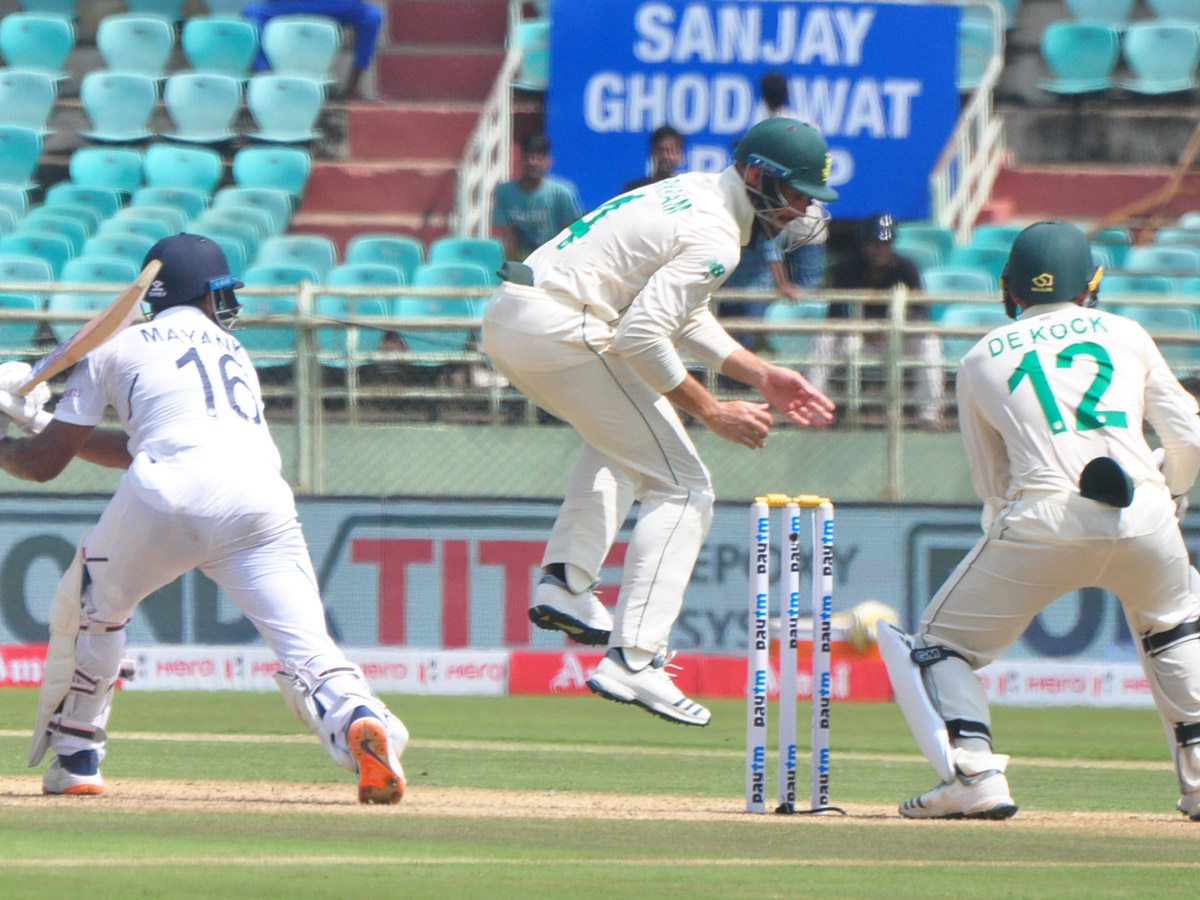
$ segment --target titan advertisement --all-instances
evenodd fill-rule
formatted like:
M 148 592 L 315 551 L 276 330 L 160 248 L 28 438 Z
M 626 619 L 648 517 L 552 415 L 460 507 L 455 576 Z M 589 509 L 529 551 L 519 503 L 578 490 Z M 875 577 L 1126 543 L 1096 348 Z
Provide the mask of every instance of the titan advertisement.
M 649 134 L 666 123 L 685 135 L 688 171 L 720 171 L 728 165 L 736 139 L 764 115 L 759 96 L 760 77 L 768 71 L 782 71 L 788 79 L 792 115 L 815 126 L 827 139 L 832 157 L 828 181 L 841 195 L 833 210 L 838 218 L 861 218 L 883 209 L 904 220 L 929 217 L 929 176 L 955 125 L 960 102 L 956 84 L 959 5 L 853 2 L 748 2 L 696 3 L 685 0 L 606 0 L 602 5 L 578 0 L 559 0 L 554 6 L 550 43 L 550 82 L 546 118 L 555 163 L 553 171 L 578 185 L 585 208 L 593 208 L 618 193 L 626 182 L 645 174 Z
M 319 577 L 332 631 L 343 646 L 433 649 L 559 649 L 566 646 L 563 635 L 533 629 L 525 613 L 556 504 L 543 502 L 300 500 L 299 511 Z M 836 508 L 833 608 L 839 612 L 871 598 L 898 609 L 903 625 L 911 629 L 928 599 L 979 536 L 978 509 L 965 507 L 849 505 Z M 47 638 L 46 611 L 55 585 L 78 542 L 101 513 L 106 498 L 12 497 L 0 498 L 0 644 L 43 644 Z M 752 536 L 749 505 L 719 503 L 710 533 L 701 553 L 671 644 L 680 651 L 745 654 L 749 625 L 749 566 Z M 130 645 L 262 645 L 255 631 L 226 596 L 197 572 L 153 594 L 141 605 L 129 629 Z M 1124 662 L 1136 656 L 1116 599 L 1099 590 L 1085 590 L 1060 600 L 1038 617 L 1005 659 L 1073 658 Z M 629 527 L 627 523 L 602 574 L 601 596 L 614 603 Z M 811 527 L 803 513 L 801 615 L 810 615 Z M 770 580 L 778 582 L 780 521 L 775 521 L 770 556 Z M 1200 545 L 1200 533 L 1187 530 L 1193 550 Z

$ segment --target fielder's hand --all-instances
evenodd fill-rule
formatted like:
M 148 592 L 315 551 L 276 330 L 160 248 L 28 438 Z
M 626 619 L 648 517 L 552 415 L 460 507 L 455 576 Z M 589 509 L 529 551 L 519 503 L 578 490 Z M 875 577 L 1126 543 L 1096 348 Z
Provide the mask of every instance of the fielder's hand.
M 799 372 L 771 364 L 763 375 L 758 387 L 764 398 L 774 407 L 785 414 L 796 425 L 822 427 L 832 420 L 835 404 L 826 395 L 815 389 Z
M 40 384 L 24 398 L 15 392 L 28 378 L 32 368 L 28 363 L 13 361 L 0 364 L 0 412 L 24 431 L 31 434 L 40 432 L 52 417 L 41 408 L 49 401 L 51 394 L 47 383 Z

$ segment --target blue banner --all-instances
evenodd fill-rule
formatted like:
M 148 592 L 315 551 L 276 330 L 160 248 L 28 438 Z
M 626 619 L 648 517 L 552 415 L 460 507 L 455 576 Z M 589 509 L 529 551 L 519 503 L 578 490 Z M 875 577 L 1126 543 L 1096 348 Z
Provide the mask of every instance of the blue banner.
M 596 207 L 646 172 L 649 134 L 665 123 L 686 135 L 688 170 L 719 171 L 729 164 L 736 139 L 764 115 L 759 98 L 760 76 L 773 69 L 787 75 L 793 115 L 819 128 L 831 147 L 830 183 L 842 196 L 830 209 L 837 218 L 861 218 L 883 209 L 904 220 L 930 216 L 928 177 L 956 122 L 960 103 L 956 84 L 958 5 L 851 2 L 689 2 L 682 0 L 558 0 L 552 6 L 551 72 L 546 111 L 556 173 L 577 183 L 585 207 Z

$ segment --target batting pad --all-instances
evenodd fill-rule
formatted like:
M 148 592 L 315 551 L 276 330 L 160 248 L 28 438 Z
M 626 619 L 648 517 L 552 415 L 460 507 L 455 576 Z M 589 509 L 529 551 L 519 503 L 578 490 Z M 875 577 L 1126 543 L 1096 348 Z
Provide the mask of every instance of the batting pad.
M 922 752 L 928 759 L 943 782 L 953 781 L 957 776 L 955 760 L 956 752 L 951 746 L 945 721 L 935 710 L 924 686 L 920 669 L 911 659 L 912 638 L 883 620 L 877 626 L 877 644 L 891 683 L 896 700 Z
M 51 719 L 70 690 L 75 670 L 75 646 L 80 626 L 81 597 L 84 563 L 81 544 L 58 584 L 48 616 L 50 634 L 28 763 L 32 767 L 40 763 L 49 745 L 50 733 L 48 727 Z

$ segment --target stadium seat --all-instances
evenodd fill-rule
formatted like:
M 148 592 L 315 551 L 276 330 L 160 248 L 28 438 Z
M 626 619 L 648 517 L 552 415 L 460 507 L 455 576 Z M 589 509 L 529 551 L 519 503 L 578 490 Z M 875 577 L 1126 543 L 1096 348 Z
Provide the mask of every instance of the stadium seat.
M 143 184 L 143 157 L 141 152 L 130 148 L 84 147 L 71 154 L 68 171 L 71 182 L 80 186 L 107 189 L 130 194 Z
M 48 14 L 72 20 L 78 17 L 77 0 L 18 0 L 18 3 L 23 11 L 29 13 Z
M 1179 296 L 1192 298 L 1200 296 L 1200 276 L 1189 276 L 1177 279 L 1176 286 L 1176 292 Z
M 315 284 L 320 280 L 318 274 L 310 267 L 297 264 L 279 265 L 263 264 L 255 264 L 245 270 L 242 277 L 243 282 L 248 285 L 281 287 L 288 286 L 293 287 L 298 286 L 305 281 Z
M 976 344 L 981 336 L 996 327 L 1013 323 L 999 304 L 978 305 L 974 304 L 949 304 L 941 314 L 939 324 L 947 328 L 975 329 L 977 334 L 967 336 L 947 335 L 942 337 L 942 350 L 943 360 L 953 363 L 953 367 L 957 369 L 957 361 Z
M 937 247 L 941 259 L 946 259 L 955 245 L 955 236 L 953 230 L 948 227 L 937 225 L 931 222 L 903 222 L 896 225 L 896 232 L 897 242 L 901 239 L 918 238 Z
M 1136 0 L 1065 0 L 1066 5 L 1075 20 L 1101 23 L 1120 28 L 1125 26 L 1130 20 Z
M 1163 245 L 1151 244 L 1132 247 L 1124 260 L 1124 272 L 1139 274 L 1186 275 L 1200 275 L 1200 249 L 1181 245 Z
M 223 174 L 223 161 L 220 153 L 212 148 L 155 144 L 147 149 L 143 163 L 146 183 L 151 186 L 186 188 L 200 191 L 206 196 L 211 196 Z
M 23 190 L 29 190 L 37 185 L 31 180 L 37 168 L 42 146 L 41 133 L 37 130 L 20 126 L 0 125 L 0 183 L 11 185 Z
M 210 15 L 214 17 L 236 17 L 241 16 L 243 8 L 245 4 L 244 0 L 205 0 L 205 4 Z
M 12 233 L 16 228 L 19 217 L 15 210 L 11 207 L 0 205 L 0 235 Z
M 0 206 L 5 206 L 13 210 L 19 218 L 24 215 L 29 206 L 27 190 L 16 185 L 6 183 L 0 180 Z
M 803 321 L 825 320 L 828 315 L 828 304 L 824 302 L 810 301 L 799 302 L 787 301 L 776 301 L 768 304 L 763 314 L 764 322 L 773 326 L 765 331 L 765 339 L 767 346 L 778 359 L 794 362 L 805 360 L 811 352 L 813 341 L 817 333 L 785 333 L 775 330 L 774 326 Z
M 90 235 L 86 226 L 77 219 L 57 213 L 53 208 L 39 207 L 26 216 L 13 233 L 18 234 L 30 233 L 58 235 L 66 240 L 70 249 L 69 258 L 79 254 L 84 243 Z
M 999 288 L 991 273 L 983 269 L 951 267 L 937 267 L 921 274 L 924 291 L 930 294 L 961 295 L 990 294 L 995 293 Z
M 1040 54 L 1053 77 L 1036 82 L 1039 88 L 1055 94 L 1070 95 L 1103 92 L 1114 86 L 1113 74 L 1120 56 L 1120 36 L 1112 26 L 1097 22 L 1079 22 L 1066 20 L 1053 22 L 1046 27 L 1040 42 Z
M 261 244 L 256 259 L 256 264 L 288 265 L 305 265 L 314 270 L 322 281 L 328 273 L 337 263 L 337 249 L 331 239 L 319 235 L 289 234 L 269 238 Z
M 1193 373 L 1200 361 L 1200 325 L 1193 307 L 1126 304 L 1114 307 L 1112 311 L 1137 321 L 1155 338 L 1161 352 L 1176 374 Z M 1189 340 L 1177 342 L 1161 339 L 1174 335 L 1186 336 Z
M 983 247 L 998 247 L 1008 252 L 1017 236 L 1026 226 L 1022 224 L 1010 224 L 986 223 L 976 226 L 968 246 Z
M 133 281 L 140 272 L 141 265 L 128 259 L 112 257 L 80 256 L 69 261 L 64 265 L 61 275 L 61 281 L 68 283 L 128 283 Z
M 60 343 L 68 338 L 80 328 L 81 324 L 111 303 L 113 298 L 104 292 L 69 292 L 63 291 L 51 294 L 47 299 L 46 308 L 47 312 L 65 314 L 74 314 L 76 318 L 68 320 L 50 322 L 50 328 L 56 339 Z
M 942 261 L 940 250 L 936 245 L 917 237 L 907 237 L 898 235 L 893 245 L 896 253 L 911 260 L 920 272 L 940 265 Z
M 125 0 L 125 4 L 131 12 L 139 15 L 160 17 L 172 22 L 180 20 L 183 16 L 184 0 Z
M 114 214 L 122 206 L 122 197 L 117 191 L 105 188 L 99 188 L 75 184 L 68 181 L 62 181 L 51 186 L 45 193 L 45 204 L 50 205 L 62 203 L 88 206 L 94 210 L 101 220 Z
M 164 18 L 131 12 L 105 15 L 96 28 L 96 45 L 108 70 L 115 72 L 134 72 L 155 78 L 161 78 L 175 43 L 174 26 Z
M 64 217 L 75 221 L 83 228 L 86 237 L 92 236 L 96 231 L 100 222 L 104 218 L 91 206 L 79 203 L 73 203 L 62 200 L 52 201 L 48 197 L 45 202 L 39 206 L 34 207 L 26 216 L 25 221 L 31 221 L 49 217 Z
M 43 136 L 48 133 L 46 125 L 56 97 L 56 82 L 47 72 L 8 68 L 0 70 L 0 125 L 16 125 L 38 130 Z
M 67 77 L 64 66 L 75 45 L 74 29 L 69 19 L 61 15 L 30 12 L 5 14 L 0 20 L 0 51 L 9 67 L 42 71 L 59 81 Z
M 386 332 L 382 329 L 365 327 L 356 329 L 341 327 L 319 329 L 317 333 L 318 347 L 326 356 L 321 363 L 336 368 L 343 368 L 356 356 L 374 353 L 379 350 Z M 352 297 L 323 294 L 317 296 L 315 310 L 318 314 L 337 319 L 357 318 L 387 318 L 397 298 L 390 296 Z M 402 286 L 403 278 L 395 267 L 379 264 L 343 264 L 330 270 L 324 283 L 329 287 L 360 288 L 386 288 Z
M 979 19 L 960 18 L 958 30 L 958 66 L 957 87 L 960 92 L 973 91 L 979 84 L 985 70 L 998 49 L 995 44 L 995 35 L 991 23 Z
M 260 231 L 257 225 L 250 224 L 242 219 L 225 215 L 224 211 L 209 208 L 193 222 L 191 227 L 193 231 L 211 229 L 226 237 L 236 238 L 243 250 L 247 264 L 254 264 L 259 246 L 263 240 L 260 236 Z
M 1158 95 L 1192 90 L 1197 84 L 1196 72 L 1200 59 L 1200 29 L 1191 23 L 1162 21 L 1136 22 L 1125 30 L 1122 40 L 1122 56 L 1135 77 L 1121 80 L 1121 87 L 1139 94 Z
M 946 261 L 946 265 L 954 267 L 963 267 L 981 269 L 988 272 L 998 284 L 1001 272 L 1007 262 L 1008 252 L 1002 249 L 991 247 L 976 247 L 969 246 L 954 248 Z
M 24 253 L 14 252 L 0 252 L 0 282 L 26 282 L 35 283 L 42 282 L 49 283 L 54 280 L 54 271 L 52 265 L 44 259 Z
M 1200 210 L 1191 210 L 1180 214 L 1177 220 L 1176 225 L 1181 228 L 1200 231 Z
M 1162 275 L 1115 273 L 1105 275 L 1101 281 L 1100 292 L 1101 303 L 1107 306 L 1111 299 L 1133 296 L 1148 295 L 1169 297 L 1175 294 L 1175 282 L 1171 277 Z
M 118 234 L 105 234 L 99 233 L 85 242 L 79 258 L 84 259 L 98 258 L 102 259 L 113 258 L 123 260 L 135 265 L 140 272 L 144 258 L 155 242 L 154 238 L 132 233 Z
M 12 254 L 36 257 L 45 261 L 50 265 L 54 278 L 58 277 L 64 264 L 74 255 L 69 239 L 59 234 L 30 228 L 31 229 L 0 237 L 0 254 Z
M 189 220 L 185 212 L 174 206 L 131 205 L 116 212 L 112 218 L 116 220 L 130 218 L 153 219 L 163 223 L 169 233 L 176 233 L 184 231 Z
M 148 186 L 137 189 L 130 202 L 130 207 L 144 207 L 149 206 L 177 208 L 189 222 L 201 214 L 207 206 L 208 200 L 207 195 L 202 191 L 190 188 Z
M 1131 231 L 1123 226 L 1111 226 L 1102 229 L 1089 237 L 1093 247 L 1102 246 L 1111 258 L 1115 269 L 1120 269 L 1123 265 L 1133 240 Z
M 512 41 L 521 52 L 520 66 L 512 83 L 513 87 L 528 91 L 541 92 L 547 90 L 549 79 L 549 47 L 550 23 L 548 19 L 531 19 L 519 23 L 512 37 Z
M 1158 19 L 1162 19 L 1186 21 L 1196 24 L 1200 24 L 1200 6 L 1193 0 L 1147 0 L 1150 9 Z
M 1177 227 L 1161 227 L 1155 231 L 1153 243 L 1158 244 L 1179 244 L 1200 246 L 1200 230 Z
M 213 199 L 213 209 L 240 208 L 248 208 L 260 210 L 268 214 L 272 222 L 271 232 L 279 235 L 285 231 L 290 220 L 292 204 L 290 197 L 284 190 L 272 188 L 254 188 L 230 186 L 218 190 Z
M 265 210 L 243 206 L 230 206 L 218 207 L 214 206 L 203 213 L 200 218 L 201 221 L 210 222 L 222 227 L 234 226 L 250 228 L 256 246 L 263 240 L 277 234 L 272 215 Z
M 154 136 L 147 126 L 158 99 L 156 80 L 142 73 L 95 70 L 84 75 L 80 87 L 80 98 L 85 112 L 91 123 L 91 129 L 80 132 L 81 136 L 89 140 L 105 143 L 128 144 L 143 142 Z
M 172 140 L 202 144 L 219 144 L 237 137 L 232 127 L 241 107 L 241 85 L 236 78 L 214 73 L 178 72 L 168 77 L 163 88 L 164 105 L 177 130 L 162 135 Z
M 253 266 L 245 270 L 241 277 L 245 287 L 237 293 L 243 305 L 241 318 L 297 313 L 297 299 L 295 295 L 269 295 L 254 292 L 253 287 L 285 287 L 299 284 L 300 279 L 311 272 L 304 267 L 269 267 Z M 291 365 L 296 353 L 297 333 L 295 327 L 272 327 L 243 321 L 237 332 L 237 337 L 250 354 L 257 368 L 267 368 Z
M 134 234 L 150 238 L 154 241 L 160 240 L 172 233 L 167 225 L 158 219 L 145 217 L 127 216 L 122 217 L 116 216 L 102 222 L 98 231 L 98 235 L 111 235 Z
M 1097 266 L 1103 266 L 1106 272 L 1112 272 L 1119 268 L 1116 263 L 1116 257 L 1112 252 L 1110 247 L 1102 244 L 1093 244 L 1090 249 L 1093 264 Z
M 0 353 L 7 359 L 16 359 L 36 355 L 35 340 L 42 324 L 37 321 L 0 321 Z M 13 312 L 40 312 L 42 308 L 39 298 L 35 294 L 2 292 L 0 296 L 0 309 Z
M 261 38 L 261 48 L 275 74 L 304 76 L 325 83 L 331 81 L 330 70 L 340 46 L 340 29 L 336 21 L 327 17 L 304 15 L 279 15 L 269 19 L 263 27 Z
M 476 319 L 481 313 L 487 297 L 414 295 L 397 297 L 392 309 L 392 315 L 397 318 L 419 318 L 442 317 Z M 459 288 L 483 288 L 491 286 L 492 280 L 486 270 L 474 263 L 426 263 L 415 270 L 411 284 L 416 287 Z M 417 353 L 460 353 L 468 349 L 475 339 L 476 332 L 473 324 L 467 328 L 455 327 L 444 329 L 399 329 L 398 333 L 408 350 Z M 438 360 L 414 361 L 417 365 L 440 365 Z
M 401 274 L 406 284 L 411 282 L 416 267 L 426 262 L 423 242 L 409 236 L 378 233 L 367 233 L 354 236 L 347 243 L 345 260 L 347 264 L 359 264 L 378 263 L 394 266 Z
M 299 143 L 313 140 L 321 135 L 314 127 L 324 102 L 324 92 L 320 82 L 310 77 L 295 75 L 261 74 L 248 79 L 246 91 L 246 104 L 259 131 L 245 134 L 247 138 L 272 143 Z
M 240 278 L 247 265 L 249 257 L 245 244 L 239 236 L 216 226 L 201 223 L 192 225 L 189 232 L 207 237 L 219 246 L 225 256 L 232 274 Z
M 240 148 L 234 155 L 232 171 L 235 184 L 240 187 L 263 188 L 274 188 L 286 191 L 293 200 L 293 207 L 298 203 L 307 183 L 311 167 L 311 157 L 307 150 L 301 148 L 279 147 L 252 147 Z
M 429 246 L 428 263 L 433 264 L 456 263 L 473 263 L 482 267 L 491 276 L 493 284 L 499 284 L 499 277 L 495 274 L 505 261 L 505 249 L 500 241 L 489 238 L 463 237 L 444 237 L 431 242 Z
M 258 34 L 253 24 L 239 17 L 242 3 L 238 2 L 237 18 L 219 16 L 215 13 L 208 17 L 194 17 L 187 20 L 183 26 L 180 40 L 182 49 L 189 64 L 195 72 L 222 74 L 243 81 L 249 77 L 250 68 L 258 48 Z

